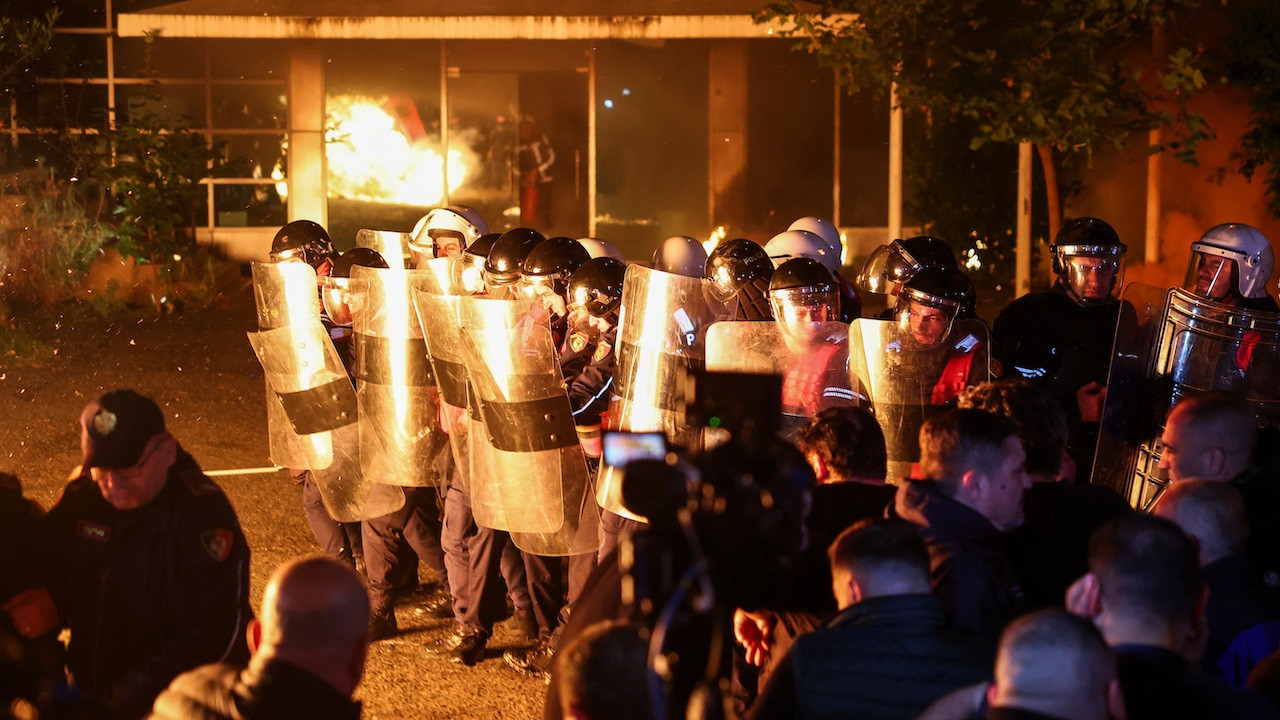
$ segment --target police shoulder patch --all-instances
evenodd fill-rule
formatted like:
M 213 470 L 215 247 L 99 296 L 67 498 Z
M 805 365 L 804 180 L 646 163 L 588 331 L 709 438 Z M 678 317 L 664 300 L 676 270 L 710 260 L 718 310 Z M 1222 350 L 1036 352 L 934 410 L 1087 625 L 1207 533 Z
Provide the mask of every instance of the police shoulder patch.
M 227 529 L 218 528 L 203 532 L 200 537 L 202 545 L 206 551 L 215 561 L 220 562 L 226 560 L 232 549 L 234 542 L 234 535 Z
M 593 355 L 592 362 L 599 362 L 608 356 L 612 349 L 612 346 L 608 343 L 602 341 L 599 342 Z
M 588 340 L 586 336 L 582 333 L 575 333 L 569 336 L 569 348 L 571 352 L 576 353 L 581 352 L 586 347 Z

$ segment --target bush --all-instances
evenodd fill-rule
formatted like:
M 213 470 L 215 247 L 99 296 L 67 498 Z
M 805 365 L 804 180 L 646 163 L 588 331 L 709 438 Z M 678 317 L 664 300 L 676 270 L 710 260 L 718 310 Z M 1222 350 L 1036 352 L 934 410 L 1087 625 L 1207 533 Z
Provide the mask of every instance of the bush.
M 0 319 L 25 309 L 47 307 L 76 296 L 91 264 L 101 253 L 104 246 L 111 238 L 111 228 L 88 218 L 71 189 L 47 181 L 30 187 L 20 194 L 0 195 L 6 201 L 0 211 Z

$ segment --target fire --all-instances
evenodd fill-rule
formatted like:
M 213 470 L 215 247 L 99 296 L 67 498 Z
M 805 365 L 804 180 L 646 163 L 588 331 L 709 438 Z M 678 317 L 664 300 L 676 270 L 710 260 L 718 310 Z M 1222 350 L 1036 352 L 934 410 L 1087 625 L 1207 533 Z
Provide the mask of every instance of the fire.
M 708 239 L 702 243 L 705 250 L 709 255 L 727 235 L 727 230 L 725 226 L 721 225 L 714 230 Z
M 445 194 L 442 179 L 444 162 L 438 146 L 427 139 L 419 121 L 412 128 L 407 120 L 398 119 L 388 111 L 388 98 L 351 95 L 340 95 L 327 98 L 326 155 L 330 195 L 348 199 L 419 206 L 433 206 L 442 203 Z M 456 190 L 464 181 L 470 164 L 461 148 L 451 147 L 449 151 L 448 180 L 450 191 Z

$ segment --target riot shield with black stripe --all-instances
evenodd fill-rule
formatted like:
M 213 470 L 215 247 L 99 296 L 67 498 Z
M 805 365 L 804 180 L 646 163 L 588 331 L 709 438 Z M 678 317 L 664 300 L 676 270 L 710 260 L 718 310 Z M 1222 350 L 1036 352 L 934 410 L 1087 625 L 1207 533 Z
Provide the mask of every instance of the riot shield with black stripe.
M 271 461 L 284 467 L 309 470 L 329 515 L 340 522 L 351 522 L 392 512 L 403 505 L 403 494 L 389 492 L 364 477 L 360 466 L 357 422 L 359 415 L 357 398 L 349 378 L 321 320 L 315 271 L 305 263 L 255 263 L 252 268 L 260 331 L 247 333 L 263 370 L 267 385 L 269 448 Z
M 715 371 L 779 375 L 782 379 L 782 432 L 792 436 L 820 411 L 832 407 L 871 404 L 864 387 L 850 372 L 849 351 L 850 325 L 838 322 L 812 322 L 783 324 L 776 321 L 716 322 L 707 332 L 707 369 Z
M 862 318 L 850 325 L 850 361 L 852 374 L 861 379 L 886 439 L 890 481 L 919 476 L 918 463 L 920 456 L 919 431 L 925 420 L 954 406 L 960 393 L 967 387 L 989 380 L 989 334 L 986 324 L 978 320 L 958 320 L 942 329 L 890 320 Z
M 510 532 L 513 542 L 524 551 L 549 557 L 594 552 L 598 545 L 599 514 L 595 505 L 585 455 L 579 442 L 546 311 L 532 301 L 463 297 L 460 301 L 462 347 L 481 421 L 471 431 L 471 505 L 478 524 Z
M 380 483 L 405 486 L 432 486 L 447 481 L 447 438 L 439 428 L 435 383 L 420 325 L 412 301 L 412 283 L 423 278 L 423 272 L 355 266 L 351 273 L 352 292 L 360 300 L 353 314 L 356 391 L 361 404 L 360 435 L 362 465 L 366 474 Z
M 1217 391 L 1242 395 L 1254 409 L 1259 426 L 1275 426 L 1280 420 L 1280 315 L 1215 303 L 1181 288 L 1164 289 L 1133 282 L 1123 293 L 1092 482 L 1109 486 L 1121 493 L 1134 507 L 1148 511 L 1168 484 L 1167 474 L 1159 465 L 1163 448 L 1160 441 L 1168 415 L 1181 399 L 1198 392 Z
M 470 493 L 471 464 L 469 435 L 472 427 L 470 405 L 469 377 L 463 355 L 459 311 L 459 298 L 455 290 L 454 258 L 438 258 L 419 264 L 419 269 L 428 271 L 414 285 L 414 302 L 438 391 L 440 428 L 447 436 L 453 456 L 456 477 L 464 491 Z
M 616 395 L 608 411 L 607 428 L 639 432 L 663 431 L 670 444 L 689 447 L 694 439 L 683 412 L 683 379 L 689 372 L 704 367 L 706 362 L 706 330 L 713 323 L 732 318 L 732 304 L 718 301 L 709 280 L 659 271 L 632 264 L 626 271 L 619 313 L 614 378 Z M 625 510 L 621 498 L 621 472 L 602 463 L 597 485 L 597 502 L 605 509 L 631 519 L 641 519 Z

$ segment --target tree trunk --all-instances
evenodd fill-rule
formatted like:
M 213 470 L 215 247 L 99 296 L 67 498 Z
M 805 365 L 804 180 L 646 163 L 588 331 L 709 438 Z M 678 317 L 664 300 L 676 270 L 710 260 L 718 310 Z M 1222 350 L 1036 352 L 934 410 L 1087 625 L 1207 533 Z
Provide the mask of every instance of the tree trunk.
M 1062 210 L 1052 146 L 1037 143 L 1036 148 L 1040 159 L 1046 187 L 1046 205 L 1048 216 L 1048 230 L 1050 242 L 1062 225 Z

